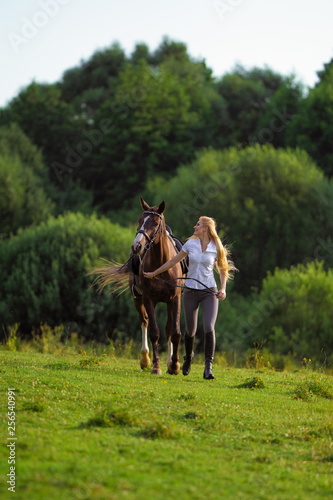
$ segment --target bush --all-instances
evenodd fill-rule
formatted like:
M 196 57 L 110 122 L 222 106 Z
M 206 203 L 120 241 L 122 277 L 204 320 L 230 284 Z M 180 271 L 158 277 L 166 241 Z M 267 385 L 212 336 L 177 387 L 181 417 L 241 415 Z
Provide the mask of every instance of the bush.
M 333 317 L 333 269 L 325 271 L 322 262 L 313 261 L 305 265 L 298 265 L 288 270 L 276 269 L 274 274 L 269 274 L 263 283 L 263 287 L 257 303 L 257 308 L 262 311 L 261 321 L 256 330 L 256 336 L 268 338 L 268 346 L 272 351 L 282 354 L 293 353 L 302 357 L 315 359 L 325 363 L 332 361 L 333 341 L 332 331 Z
M 0 315 L 4 326 L 8 327 L 16 323 L 20 323 L 20 332 L 29 336 L 32 330 L 37 330 L 43 322 L 51 327 L 63 325 L 66 338 L 75 332 L 87 339 L 105 340 L 106 336 L 113 337 L 116 333 L 128 339 L 139 331 L 139 326 L 136 312 L 129 294 L 115 297 L 107 293 L 99 295 L 91 285 L 93 278 L 86 275 L 96 264 L 100 264 L 99 256 L 125 263 L 128 258 L 133 232 L 130 228 L 125 229 L 104 219 L 99 219 L 95 216 L 84 216 L 80 214 L 70 213 L 56 218 L 52 217 L 38 227 L 21 230 L 17 235 L 8 240 L 0 241 L 0 279 L 2 284 L 0 294 Z

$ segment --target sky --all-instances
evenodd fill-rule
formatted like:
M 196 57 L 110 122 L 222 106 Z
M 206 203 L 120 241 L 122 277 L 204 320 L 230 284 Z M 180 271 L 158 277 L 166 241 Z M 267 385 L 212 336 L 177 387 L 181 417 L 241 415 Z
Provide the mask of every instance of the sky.
M 116 41 L 130 57 L 136 44 L 144 41 L 152 52 L 159 46 L 165 36 L 173 40 L 185 43 L 191 58 L 198 60 L 205 60 L 216 79 L 233 70 L 237 63 L 248 69 L 256 66 L 262 68 L 266 66 L 283 75 L 295 74 L 297 80 L 303 82 L 305 86 L 312 87 L 318 80 L 316 72 L 333 58 L 333 0 L 325 0 L 116 0 L 0 0 L 0 57 L 2 72 L 0 87 L 0 107 L 7 103 L 33 81 L 40 83 L 53 83 L 60 80 L 64 72 L 88 59 L 95 51 L 109 47 Z

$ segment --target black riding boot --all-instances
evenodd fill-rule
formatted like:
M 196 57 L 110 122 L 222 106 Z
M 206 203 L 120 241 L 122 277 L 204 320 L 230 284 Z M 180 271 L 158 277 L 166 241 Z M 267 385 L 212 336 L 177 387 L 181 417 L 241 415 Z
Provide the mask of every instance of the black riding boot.
M 204 347 L 205 355 L 205 367 L 203 375 L 204 380 L 205 379 L 215 379 L 215 378 L 212 372 L 212 365 L 214 357 L 215 347 L 215 331 L 212 331 L 205 334 L 205 349 Z
M 186 376 L 190 373 L 191 367 L 191 363 L 194 355 L 193 348 L 194 341 L 194 337 L 190 337 L 186 332 L 185 334 L 184 342 L 185 344 L 185 352 L 184 361 L 183 365 L 182 370 L 183 375 Z

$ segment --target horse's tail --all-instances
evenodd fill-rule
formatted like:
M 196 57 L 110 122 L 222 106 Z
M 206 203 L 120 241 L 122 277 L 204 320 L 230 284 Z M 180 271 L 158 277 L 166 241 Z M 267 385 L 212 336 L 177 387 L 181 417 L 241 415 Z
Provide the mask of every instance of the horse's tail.
M 97 267 L 91 270 L 88 274 L 91 275 L 97 275 L 93 282 L 93 285 L 96 285 L 99 292 L 101 292 L 107 285 L 111 285 L 112 291 L 122 293 L 128 288 L 129 283 L 128 283 L 130 272 L 130 270 L 127 263 L 121 265 L 115 262 L 112 262 L 102 258 L 108 265 L 106 266 Z

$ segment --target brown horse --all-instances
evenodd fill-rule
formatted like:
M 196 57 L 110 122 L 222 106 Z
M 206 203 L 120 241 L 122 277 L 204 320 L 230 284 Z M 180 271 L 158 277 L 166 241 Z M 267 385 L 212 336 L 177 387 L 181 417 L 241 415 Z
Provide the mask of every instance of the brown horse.
M 153 271 L 177 254 L 175 244 L 166 227 L 164 216 L 165 205 L 164 201 L 158 206 L 151 207 L 140 197 L 143 213 L 139 219 L 137 232 L 131 248 L 131 257 L 127 264 L 109 267 L 99 268 L 95 270 L 99 275 L 95 281 L 99 284 L 100 290 L 108 284 L 115 285 L 117 289 L 123 287 L 125 279 L 132 292 L 135 306 L 139 314 L 142 336 L 141 358 L 140 363 L 141 369 L 150 366 L 149 350 L 147 332 L 152 343 L 153 361 L 152 374 L 161 374 L 159 352 L 159 346 L 160 332 L 157 324 L 155 310 L 157 303 L 162 302 L 167 304 L 167 316 L 166 333 L 168 349 L 167 374 L 179 374 L 180 368 L 178 350 L 181 337 L 180 326 L 181 290 L 182 280 L 176 281 L 184 275 L 180 262 L 154 279 L 148 279 L 143 276 L 143 272 Z

